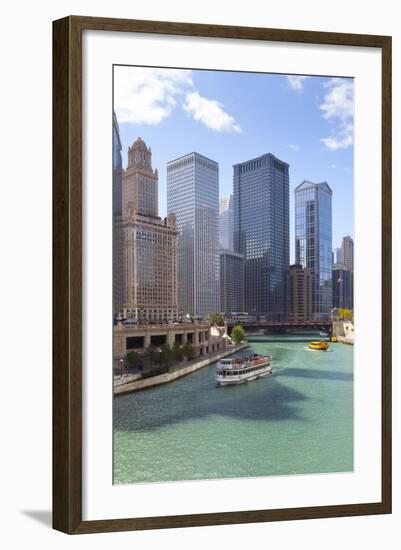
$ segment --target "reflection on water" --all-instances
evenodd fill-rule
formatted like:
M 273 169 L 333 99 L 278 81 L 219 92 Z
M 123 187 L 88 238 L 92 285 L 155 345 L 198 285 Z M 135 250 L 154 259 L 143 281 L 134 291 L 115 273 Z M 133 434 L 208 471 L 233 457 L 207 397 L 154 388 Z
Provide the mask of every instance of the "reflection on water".
M 353 467 L 353 347 L 340 344 L 331 345 L 332 352 L 310 352 L 306 346 L 307 335 L 281 336 L 255 336 L 250 338 L 250 348 L 244 352 L 270 353 L 273 357 L 273 376 L 238 386 L 216 387 L 214 366 L 207 367 L 172 383 L 119 397 L 114 400 L 114 483 L 129 483 L 141 481 L 183 480 L 350 471 Z

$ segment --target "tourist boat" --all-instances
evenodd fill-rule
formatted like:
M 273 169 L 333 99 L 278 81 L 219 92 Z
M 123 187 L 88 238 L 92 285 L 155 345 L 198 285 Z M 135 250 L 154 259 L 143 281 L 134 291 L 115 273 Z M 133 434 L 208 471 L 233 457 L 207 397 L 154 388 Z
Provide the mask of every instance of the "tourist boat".
M 314 350 L 327 351 L 329 347 L 329 344 L 325 341 L 313 341 L 309 343 L 309 349 Z
M 217 384 L 222 386 L 239 384 L 258 379 L 264 376 L 272 374 L 272 369 L 271 364 L 272 356 L 253 354 L 248 356 L 233 358 L 223 359 L 216 365 L 216 380 Z

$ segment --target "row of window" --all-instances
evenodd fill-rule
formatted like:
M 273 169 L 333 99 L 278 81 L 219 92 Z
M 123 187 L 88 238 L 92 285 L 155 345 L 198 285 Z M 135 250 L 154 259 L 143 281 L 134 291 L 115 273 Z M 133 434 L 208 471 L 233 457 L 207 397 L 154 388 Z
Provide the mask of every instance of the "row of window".
M 187 166 L 193 165 L 195 163 L 207 169 L 217 172 L 218 170 L 218 164 L 213 161 L 209 161 L 203 158 L 196 155 L 192 155 L 167 164 L 167 172 L 173 172 Z

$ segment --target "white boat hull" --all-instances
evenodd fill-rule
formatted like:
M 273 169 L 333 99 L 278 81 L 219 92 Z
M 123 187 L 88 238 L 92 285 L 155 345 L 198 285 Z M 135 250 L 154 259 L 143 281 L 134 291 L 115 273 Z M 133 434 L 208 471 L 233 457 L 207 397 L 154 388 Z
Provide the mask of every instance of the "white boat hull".
M 272 369 L 271 365 L 269 365 L 257 372 L 253 372 L 251 373 L 234 376 L 229 377 L 216 375 L 216 379 L 217 385 L 223 386 L 230 385 L 236 385 L 245 383 L 253 381 L 258 379 L 272 374 Z

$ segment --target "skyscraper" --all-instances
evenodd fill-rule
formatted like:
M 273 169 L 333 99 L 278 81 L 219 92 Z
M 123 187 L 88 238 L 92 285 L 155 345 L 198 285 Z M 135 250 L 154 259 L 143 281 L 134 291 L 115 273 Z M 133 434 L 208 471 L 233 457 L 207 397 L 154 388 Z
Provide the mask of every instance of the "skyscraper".
M 157 321 L 175 320 L 178 316 L 177 299 L 177 236 L 175 215 L 171 214 L 164 221 L 158 216 L 157 203 L 157 191 L 158 183 L 157 170 L 153 171 L 151 163 L 151 152 L 142 139 L 138 138 L 128 150 L 128 168 L 123 173 L 123 200 L 125 207 L 123 226 L 124 232 L 124 260 L 125 282 L 124 316 L 140 320 Z
M 342 263 L 350 272 L 354 272 L 354 245 L 353 240 L 350 236 L 346 236 L 342 238 L 341 253 L 341 262 L 336 263 Z
M 219 232 L 220 248 L 228 250 L 234 250 L 233 229 L 233 197 L 231 193 L 230 195 L 226 196 L 220 198 L 220 209 L 219 211 L 220 215 Z
M 219 310 L 219 170 L 218 163 L 194 152 L 172 161 L 167 164 L 167 204 L 168 212 L 176 215 L 178 234 L 178 297 L 179 307 L 183 314 L 198 315 L 207 315 Z
M 303 268 L 301 265 L 295 264 L 290 266 L 290 319 L 293 321 L 301 321 L 310 320 L 312 317 L 312 272 L 310 268 Z
M 341 247 L 335 249 L 335 256 L 333 259 L 333 263 L 340 264 L 342 264 L 342 249 Z
M 122 216 L 122 165 L 121 144 L 117 119 L 113 112 L 113 317 L 123 310 L 124 294 L 124 289 L 123 252 L 123 239 Z
M 243 256 L 230 250 L 224 249 L 220 249 L 220 311 L 227 315 L 233 312 L 244 312 L 244 260 Z
M 244 308 L 248 313 L 261 313 L 271 320 L 288 318 L 288 280 L 289 258 L 289 165 L 269 153 L 257 158 L 233 166 L 234 174 L 234 250 L 243 255 L 245 262 L 245 272 L 244 277 L 245 285 Z
M 313 271 L 312 290 L 312 314 L 314 319 L 323 319 L 329 316 L 332 306 L 332 191 L 326 182 L 316 183 L 304 180 L 295 190 L 295 247 L 296 263 L 305 268 L 309 268 Z
M 334 264 L 332 272 L 333 298 L 333 308 L 338 308 L 353 309 L 353 273 L 347 269 L 343 264 Z

